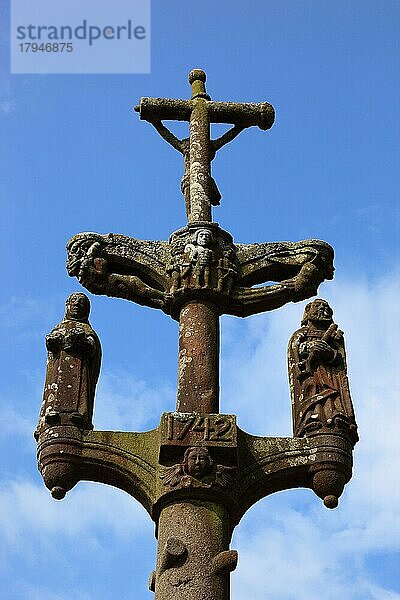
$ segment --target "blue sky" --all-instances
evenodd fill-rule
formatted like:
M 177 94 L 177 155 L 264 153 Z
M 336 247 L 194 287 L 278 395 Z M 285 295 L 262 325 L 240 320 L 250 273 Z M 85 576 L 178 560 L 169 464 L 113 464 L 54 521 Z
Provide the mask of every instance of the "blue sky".
M 207 70 L 207 89 L 214 100 L 270 101 L 277 111 L 276 124 L 268 133 L 251 128 L 219 153 L 212 170 L 224 198 L 213 216 L 239 243 L 320 238 L 335 247 L 336 280 L 321 285 L 320 296 L 328 299 L 346 336 L 352 392 L 362 438 L 355 451 L 355 473 L 336 511 L 327 511 L 309 490 L 295 490 L 268 497 L 252 509 L 238 527 L 231 547 L 239 549 L 239 566 L 232 578 L 232 600 L 320 600 L 400 600 L 399 561 L 400 546 L 398 465 L 399 453 L 399 202 L 399 3 L 394 1 L 256 0 L 246 2 L 188 2 L 152 0 L 152 69 L 149 75 L 9 75 L 8 12 L 5 1 L 1 7 L 0 84 L 2 242 L 3 291 L 0 304 L 2 384 L 0 394 L 0 538 L 0 598 L 16 600 L 68 600 L 151 598 L 146 581 L 155 564 L 154 526 L 141 506 L 121 491 L 90 483 L 80 483 L 62 503 L 54 501 L 42 484 L 35 462 L 34 430 L 40 406 L 45 366 L 44 335 L 62 318 L 65 296 L 81 287 L 65 271 L 65 245 L 70 236 L 81 231 L 116 232 L 143 239 L 165 239 L 186 221 L 179 185 L 183 160 L 132 110 L 140 96 L 189 97 L 187 74 L 193 66 Z M 92 323 L 103 344 L 103 364 L 95 411 L 96 429 L 145 430 L 157 426 L 159 414 L 175 407 L 177 324 L 161 313 L 120 300 L 92 296 Z M 286 373 L 286 343 L 301 318 L 304 302 L 242 321 L 226 317 L 222 319 L 222 412 L 237 413 L 240 427 L 258 435 L 291 435 L 290 404 Z

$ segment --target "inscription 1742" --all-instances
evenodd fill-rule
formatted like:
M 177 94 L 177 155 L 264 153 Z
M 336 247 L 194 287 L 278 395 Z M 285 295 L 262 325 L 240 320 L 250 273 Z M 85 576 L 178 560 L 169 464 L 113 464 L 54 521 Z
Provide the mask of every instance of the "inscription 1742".
M 233 416 L 227 415 L 198 415 L 190 413 L 186 414 L 179 414 L 169 413 L 167 416 L 167 438 L 169 442 L 178 441 L 184 441 L 186 437 L 198 437 L 198 442 L 202 441 L 207 442 L 219 442 L 232 443 L 235 431 L 234 430 L 235 421 Z

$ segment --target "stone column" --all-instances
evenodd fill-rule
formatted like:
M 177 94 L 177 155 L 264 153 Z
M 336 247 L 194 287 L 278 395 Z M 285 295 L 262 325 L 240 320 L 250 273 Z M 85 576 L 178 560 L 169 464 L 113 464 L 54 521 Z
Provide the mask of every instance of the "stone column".
M 158 525 L 158 552 L 156 572 L 151 575 L 150 587 L 155 593 L 155 600 L 230 600 L 230 572 L 234 570 L 237 564 L 237 552 L 228 550 L 231 536 L 228 513 L 225 507 L 213 502 L 190 500 L 185 500 L 165 507 L 161 512 Z
M 182 308 L 180 315 L 178 375 L 177 411 L 182 412 L 213 413 L 219 413 L 219 312 L 216 306 L 203 301 L 191 301 Z

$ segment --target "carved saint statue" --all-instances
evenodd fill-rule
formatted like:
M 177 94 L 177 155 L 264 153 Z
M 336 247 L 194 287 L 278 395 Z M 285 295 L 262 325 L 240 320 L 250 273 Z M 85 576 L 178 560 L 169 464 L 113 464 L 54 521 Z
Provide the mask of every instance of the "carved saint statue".
M 333 321 L 333 312 L 326 300 L 318 299 L 306 305 L 302 322 L 302 327 L 293 334 L 289 342 L 288 355 L 288 368 L 292 400 L 294 435 L 298 437 L 335 430 L 346 431 L 354 442 L 358 440 L 356 423 L 349 389 L 343 333 Z
M 214 263 L 214 252 L 210 247 L 213 243 L 213 237 L 211 231 L 205 228 L 201 228 L 196 231 L 194 235 L 193 242 L 185 247 L 185 252 L 189 253 L 190 259 L 194 272 L 194 277 L 197 287 L 211 287 L 211 267 Z
M 207 448 L 202 446 L 191 446 L 185 451 L 182 463 L 174 465 L 170 467 L 163 467 L 160 476 L 165 486 L 175 487 L 179 486 L 184 487 L 210 487 L 214 485 L 218 485 L 225 488 L 233 483 L 232 473 L 236 468 L 219 465 L 215 465 Z
M 81 429 L 93 429 L 92 423 L 95 389 L 99 375 L 101 360 L 101 345 L 97 335 L 89 323 L 90 301 L 84 293 L 73 293 L 67 298 L 65 317 L 51 332 L 46 338 L 46 345 L 48 353 L 45 386 L 43 400 L 38 427 L 35 433 L 36 439 L 42 431 L 50 426 L 59 425 L 73 425 Z

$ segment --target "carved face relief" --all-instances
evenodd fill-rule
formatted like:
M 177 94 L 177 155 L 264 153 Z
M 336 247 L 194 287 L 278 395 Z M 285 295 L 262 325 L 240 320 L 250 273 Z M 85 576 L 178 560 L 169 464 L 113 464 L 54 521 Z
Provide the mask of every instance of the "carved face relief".
M 322 322 L 332 322 L 333 312 L 328 303 L 324 300 L 317 299 L 307 305 L 305 308 L 303 319 L 303 323 L 306 323 L 307 321 Z
M 89 316 L 90 308 L 90 304 L 89 300 L 85 294 L 81 293 L 72 293 L 68 298 L 66 302 L 66 311 L 65 316 L 67 319 L 78 320 L 87 320 Z
M 205 247 L 209 247 L 213 240 L 211 232 L 207 229 L 201 229 L 197 231 L 196 236 L 196 241 L 197 245 Z
M 191 446 L 185 451 L 182 462 L 168 467 L 161 467 L 160 472 L 160 478 L 165 486 L 172 488 L 177 487 L 187 488 L 194 487 L 210 488 L 214 486 L 227 487 L 231 486 L 234 480 L 233 475 L 236 470 L 236 467 L 215 464 L 210 455 L 208 448 L 204 447 Z
M 183 466 L 185 473 L 197 479 L 200 479 L 211 472 L 213 463 L 207 448 L 199 447 L 191 447 L 185 451 Z
M 327 259 L 324 263 L 325 274 L 325 278 L 329 280 L 332 280 L 334 276 L 335 269 L 333 265 Z

